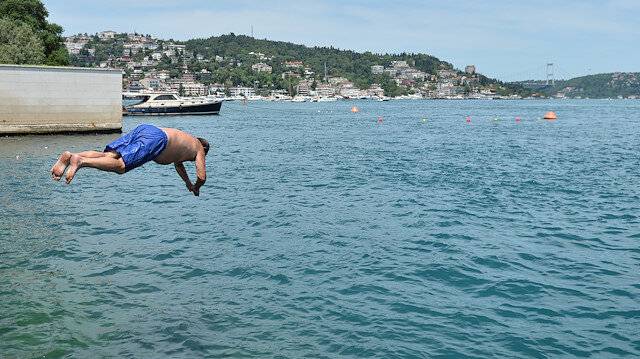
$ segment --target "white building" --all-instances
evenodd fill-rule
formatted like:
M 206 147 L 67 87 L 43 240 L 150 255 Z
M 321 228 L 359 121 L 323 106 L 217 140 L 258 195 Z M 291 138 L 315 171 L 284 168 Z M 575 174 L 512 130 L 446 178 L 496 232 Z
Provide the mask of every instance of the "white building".
M 192 82 L 186 82 L 182 84 L 183 95 L 187 96 L 191 96 L 195 97 L 202 96 L 206 96 L 208 93 L 208 88 L 204 85 L 200 83 Z
M 116 32 L 112 31 L 104 31 L 97 34 L 100 39 L 103 40 L 114 39 L 116 34 Z
M 334 87 L 329 84 L 323 83 L 319 84 L 317 84 L 316 89 L 315 91 L 317 96 L 324 97 L 331 97 L 335 95 L 336 91 Z
M 379 75 L 383 73 L 384 71 L 384 66 L 380 65 L 373 65 L 372 67 L 371 65 L 371 70 L 372 74 L 377 75 Z
M 285 61 L 284 65 L 285 65 L 286 68 L 300 68 L 304 67 L 304 65 L 302 61 Z
M 87 43 L 79 43 L 69 42 L 65 42 L 65 46 L 70 54 L 78 55 L 85 45 Z
M 259 63 L 252 65 L 252 70 L 259 72 L 271 73 L 272 71 L 272 66 L 266 64 L 261 62 L 262 63 Z
M 372 84 L 368 90 L 367 89 L 367 94 L 371 97 L 384 97 L 384 89 L 378 84 Z
M 245 87 L 239 86 L 237 87 L 232 87 L 229 89 L 232 97 L 236 97 L 240 96 L 245 97 L 247 98 L 255 95 L 255 93 L 254 89 L 250 87 Z
M 398 69 L 409 68 L 409 66 L 407 62 L 405 61 L 392 61 L 391 63 L 392 67 Z
M 311 87 L 312 84 L 308 81 L 301 81 L 296 87 L 296 91 L 297 95 L 302 96 L 308 96 L 310 95 Z
M 170 51 L 173 51 L 174 54 L 183 54 L 186 49 L 186 45 L 182 45 L 170 43 L 168 43 L 164 45 L 164 49 L 165 48 Z
M 150 78 L 145 78 L 139 81 L 139 83 L 143 86 L 148 89 L 154 90 L 158 90 L 164 87 L 164 83 L 165 82 L 160 79 L 152 77 L 148 77 Z
M 170 78 L 170 74 L 169 71 L 165 70 L 162 70 L 157 72 L 157 78 L 161 79 L 162 80 L 166 80 Z

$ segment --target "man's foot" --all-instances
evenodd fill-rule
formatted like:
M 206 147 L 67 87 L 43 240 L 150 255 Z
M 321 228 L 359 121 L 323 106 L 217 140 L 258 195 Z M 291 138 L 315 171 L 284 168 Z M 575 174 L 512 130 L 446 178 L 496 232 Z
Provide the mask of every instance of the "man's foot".
M 57 181 L 59 181 L 64 173 L 65 170 L 69 163 L 72 153 L 68 151 L 64 151 L 61 155 L 58 160 L 51 169 L 51 174 L 53 179 Z
M 66 176 L 66 183 L 69 184 L 73 179 L 77 171 L 82 165 L 82 159 L 79 155 L 73 154 L 70 158 Z

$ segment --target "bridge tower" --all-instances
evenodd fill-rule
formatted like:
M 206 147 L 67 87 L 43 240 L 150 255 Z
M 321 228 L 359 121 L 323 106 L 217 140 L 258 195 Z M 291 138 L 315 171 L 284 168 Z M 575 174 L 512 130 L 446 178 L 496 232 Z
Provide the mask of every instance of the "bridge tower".
M 551 83 L 552 86 L 555 86 L 554 66 L 554 63 L 547 63 L 546 66 L 546 84 L 547 86 Z

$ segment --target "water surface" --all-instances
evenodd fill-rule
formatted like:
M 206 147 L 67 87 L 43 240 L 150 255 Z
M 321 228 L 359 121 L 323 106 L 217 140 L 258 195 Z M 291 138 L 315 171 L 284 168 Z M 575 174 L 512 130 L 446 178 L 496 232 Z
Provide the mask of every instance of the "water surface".
M 49 180 L 48 171 L 60 152 L 99 149 L 118 135 L 0 137 L 0 358 L 60 357 L 189 358 L 199 357 L 312 358 L 359 357 L 398 358 L 447 357 L 538 357 L 640 357 L 640 179 L 640 101 L 576 101 L 413 101 L 313 103 L 224 103 L 221 117 L 124 118 L 125 131 L 144 121 L 185 130 L 209 139 L 208 180 L 198 199 L 189 193 L 171 166 L 148 165 L 122 176 L 82 169 L 71 186 Z M 552 123 L 538 119 L 548 110 L 556 110 L 560 119 Z M 354 104 L 362 110 L 355 115 L 349 111 Z

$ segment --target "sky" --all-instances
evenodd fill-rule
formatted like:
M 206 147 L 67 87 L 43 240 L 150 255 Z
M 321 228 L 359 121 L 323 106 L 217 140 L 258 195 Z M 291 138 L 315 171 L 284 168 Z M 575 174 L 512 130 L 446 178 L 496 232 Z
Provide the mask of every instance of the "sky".
M 165 39 L 185 40 L 231 33 L 250 34 L 252 25 L 255 37 L 308 45 L 333 46 L 338 48 L 381 53 L 417 52 L 431 54 L 463 70 L 465 65 L 474 64 L 480 73 L 505 81 L 546 78 L 546 63 L 554 63 L 555 78 L 568 78 L 589 74 L 622 71 L 640 72 L 640 0 L 529 0 L 450 0 L 446 1 L 416 0 L 276 0 L 266 1 L 234 0 L 107 0 L 43 0 L 52 21 L 64 26 L 66 35 L 107 30 L 144 33 Z

